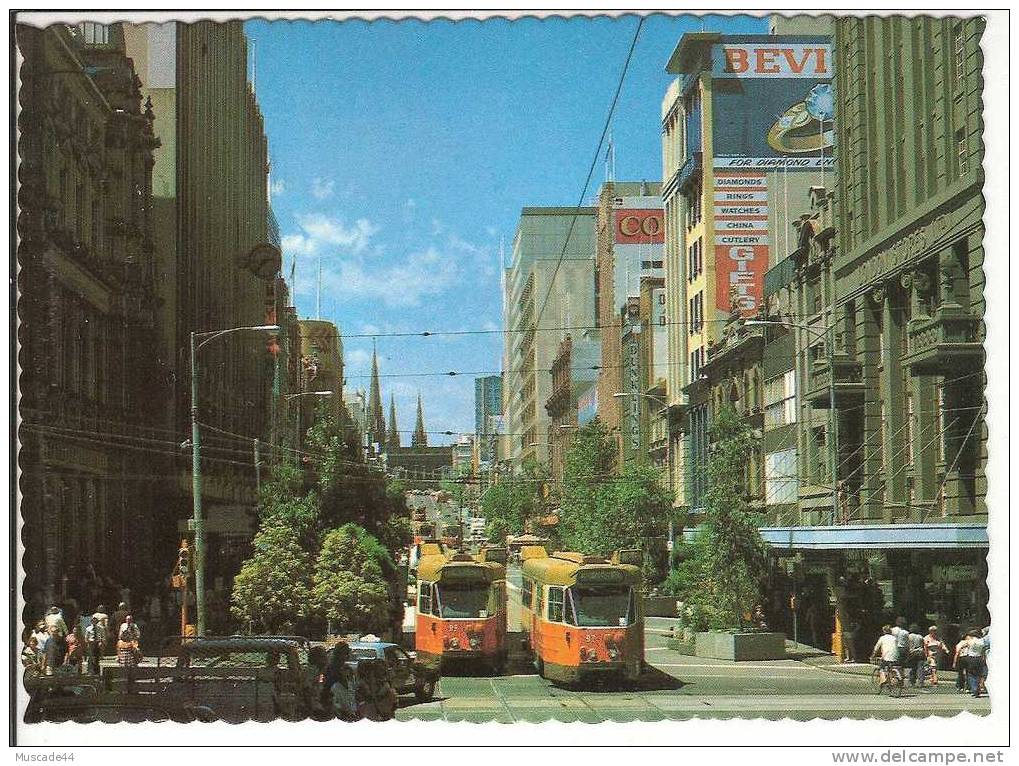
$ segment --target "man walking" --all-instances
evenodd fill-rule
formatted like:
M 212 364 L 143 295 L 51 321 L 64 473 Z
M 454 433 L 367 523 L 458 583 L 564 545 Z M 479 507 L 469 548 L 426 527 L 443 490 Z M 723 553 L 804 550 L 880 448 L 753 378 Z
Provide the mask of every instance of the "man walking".
M 67 633 L 67 627 L 59 608 L 55 606 L 51 606 L 44 618 L 45 628 L 48 635 L 48 640 L 46 644 L 46 675 L 52 675 L 55 668 L 62 665 L 66 651 L 65 640 Z
M 894 626 L 891 627 L 891 634 L 894 638 L 899 656 L 898 661 L 899 665 L 904 668 L 908 660 L 908 647 L 909 643 L 908 639 L 909 633 L 905 617 L 900 616 L 896 618 Z
M 102 655 L 102 649 L 104 642 L 104 638 L 98 616 L 92 615 L 90 624 L 85 629 L 85 636 L 87 663 L 87 670 L 90 675 L 99 675 L 100 671 L 100 659 Z
M 946 650 L 944 643 L 940 638 L 938 629 L 936 625 L 929 626 L 928 634 L 924 638 L 924 648 L 928 666 L 929 679 L 931 685 L 937 685 L 938 681 L 937 671 L 942 662 L 942 657 Z
M 106 611 L 106 607 L 102 604 L 97 606 L 95 613 L 92 616 L 98 621 L 99 639 L 99 648 L 101 654 L 105 654 L 107 650 L 107 644 L 110 638 L 109 625 L 109 617 Z

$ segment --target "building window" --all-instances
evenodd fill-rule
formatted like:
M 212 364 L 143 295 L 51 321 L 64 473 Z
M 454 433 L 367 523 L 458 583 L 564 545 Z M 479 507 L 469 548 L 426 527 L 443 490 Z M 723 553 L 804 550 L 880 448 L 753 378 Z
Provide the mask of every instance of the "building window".
M 79 25 L 79 31 L 83 38 L 86 45 L 105 45 L 109 44 L 109 25 L 91 22 L 87 22 Z
M 765 504 L 772 505 L 793 503 L 797 502 L 799 486 L 797 459 L 797 449 L 793 448 L 767 454 L 765 460 Z
M 965 40 L 963 23 L 959 22 L 955 24 L 953 32 L 955 73 L 956 87 L 956 98 L 961 97 L 963 93 L 963 84 L 965 64 Z
M 765 415 L 765 427 L 778 427 L 791 424 L 796 422 L 796 375 L 795 370 L 790 370 L 766 381 L 764 385 Z
M 969 171 L 966 132 L 963 127 L 955 132 L 956 151 L 958 159 L 958 165 L 960 177 L 966 175 Z

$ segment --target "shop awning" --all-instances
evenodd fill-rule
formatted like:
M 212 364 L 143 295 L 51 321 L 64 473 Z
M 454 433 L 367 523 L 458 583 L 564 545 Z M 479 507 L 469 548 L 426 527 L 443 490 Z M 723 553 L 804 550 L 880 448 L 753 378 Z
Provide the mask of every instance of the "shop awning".
M 937 549 L 982 548 L 989 547 L 986 524 L 887 524 L 883 525 L 870 525 L 783 527 L 760 528 L 761 535 L 770 547 L 777 549 L 802 550 L 865 549 Z
M 777 551 L 864 549 L 878 550 L 887 549 L 977 549 L 989 547 L 986 524 L 885 524 L 881 525 L 852 525 L 781 527 L 765 527 L 760 529 L 761 536 L 769 546 Z M 683 535 L 688 543 L 696 537 L 698 529 L 685 529 Z

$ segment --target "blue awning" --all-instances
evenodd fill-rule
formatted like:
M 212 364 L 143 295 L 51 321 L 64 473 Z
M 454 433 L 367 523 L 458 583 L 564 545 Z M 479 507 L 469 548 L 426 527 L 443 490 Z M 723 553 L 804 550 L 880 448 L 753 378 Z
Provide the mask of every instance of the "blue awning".
M 782 527 L 765 527 L 760 529 L 761 536 L 770 547 L 777 550 L 828 550 L 851 549 L 956 549 L 960 548 L 977 549 L 989 547 L 986 524 L 883 524 L 879 525 L 853 525 Z M 684 530 L 684 538 L 689 541 L 696 535 L 697 529 Z

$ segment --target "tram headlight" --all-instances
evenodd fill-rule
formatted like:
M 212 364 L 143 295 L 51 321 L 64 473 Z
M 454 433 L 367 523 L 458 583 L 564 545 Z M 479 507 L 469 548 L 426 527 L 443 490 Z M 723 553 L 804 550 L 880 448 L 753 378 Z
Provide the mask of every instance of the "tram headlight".
M 616 661 L 619 657 L 619 650 L 614 646 L 608 648 L 608 656 L 611 661 Z
M 459 639 L 454 636 L 447 639 L 447 648 L 454 649 L 454 650 L 459 648 Z
M 481 641 L 476 635 L 472 635 L 469 639 L 469 645 L 471 650 L 476 650 L 480 648 Z

